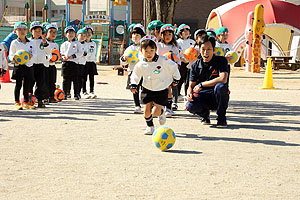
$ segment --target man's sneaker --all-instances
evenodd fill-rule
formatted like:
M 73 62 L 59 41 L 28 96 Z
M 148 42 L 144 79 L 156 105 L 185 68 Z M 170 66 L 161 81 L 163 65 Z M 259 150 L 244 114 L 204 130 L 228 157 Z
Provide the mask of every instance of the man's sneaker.
M 79 100 L 80 99 L 79 96 L 75 96 L 74 98 L 75 100 Z
M 134 112 L 134 114 L 142 114 L 143 113 L 140 106 L 136 106 Z
M 177 111 L 178 110 L 178 106 L 177 103 L 172 103 L 172 109 L 173 111 Z
M 227 121 L 226 120 L 224 121 L 218 121 L 216 127 L 221 128 L 226 128 L 227 126 Z
M 168 118 L 172 117 L 173 112 L 172 111 L 172 110 L 167 108 L 165 112 L 165 116 Z
M 41 101 L 39 102 L 38 103 L 38 108 L 46 108 L 45 104 Z
M 84 99 L 88 99 L 91 98 L 90 93 L 89 95 L 86 91 L 84 94 L 83 92 L 83 97 Z
M 15 102 L 15 106 L 17 110 L 22 110 L 23 109 L 21 103 L 17 102 L 16 104 Z
M 28 109 L 35 109 L 35 106 L 31 105 L 29 102 L 25 104 L 23 104 L 23 108 Z
M 145 131 L 144 132 L 145 135 L 152 135 L 154 131 L 154 126 L 147 126 Z
M 160 125 L 164 125 L 166 122 L 165 108 L 164 110 L 163 108 L 163 112 L 158 118 L 158 120 Z
M 210 119 L 209 117 L 200 117 L 201 123 L 203 125 L 210 125 L 211 124 Z
M 97 95 L 93 93 L 95 92 L 91 92 L 90 95 L 92 99 L 96 98 L 97 96 Z

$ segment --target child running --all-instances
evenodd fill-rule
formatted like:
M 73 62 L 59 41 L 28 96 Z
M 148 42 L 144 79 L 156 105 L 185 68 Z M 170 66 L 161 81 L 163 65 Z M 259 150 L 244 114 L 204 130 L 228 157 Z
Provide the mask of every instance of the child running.
M 157 37 L 150 35 L 148 35 L 141 39 L 141 51 L 144 57 L 144 59 L 138 63 L 135 67 L 133 72 L 131 76 L 131 80 L 130 89 L 133 94 L 137 93 L 138 84 L 143 76 L 142 87 L 141 100 L 144 105 L 144 117 L 146 121 L 147 127 L 144 133 L 147 134 L 152 135 L 154 131 L 153 116 L 158 116 L 159 120 L 159 124 L 162 125 L 166 123 L 165 109 L 162 108 L 168 104 L 168 88 L 171 84 L 176 86 L 180 79 L 180 75 L 177 64 L 176 64 L 165 57 L 156 54 L 157 48 Z
M 136 51 L 140 52 L 140 41 L 143 36 L 145 36 L 145 32 L 144 27 L 140 24 L 136 24 L 133 28 L 131 33 L 132 35 L 132 40 L 134 43 L 126 49 L 123 55 L 120 59 L 121 65 L 126 66 L 124 65 L 128 65 L 127 71 L 129 72 L 128 74 L 128 78 L 127 85 L 126 89 L 130 89 L 130 78 L 135 67 L 136 63 L 128 63 L 128 53 L 131 51 Z M 142 112 L 140 103 L 139 92 L 141 84 L 141 82 L 137 84 L 138 87 L 136 88 L 137 92 L 135 93 L 133 93 L 133 97 L 135 105 L 135 108 L 134 113 L 137 114 L 141 114 Z M 139 55 L 139 58 L 143 57 L 141 56 L 143 55 Z
M 78 91 L 79 93 L 78 74 L 79 69 L 78 64 L 78 58 L 83 55 L 83 51 L 82 51 L 80 42 L 76 41 L 75 36 L 76 35 L 75 30 L 73 27 L 70 26 L 65 28 L 65 36 L 67 37 L 67 41 L 66 41 L 61 45 L 61 49 L 60 50 L 63 62 L 62 66 L 63 86 L 63 90 L 66 94 L 64 98 L 66 100 L 71 97 L 71 92 L 70 94 L 71 86 L 71 82 L 73 82 L 74 92 L 74 96 L 75 100 L 79 100 Z
M 88 34 L 87 35 L 86 43 L 88 48 L 87 52 L 86 61 L 86 70 L 84 76 L 82 88 L 84 96 L 87 98 L 96 98 L 97 96 L 94 92 L 94 76 L 99 74 L 97 73 L 96 60 L 97 62 L 96 55 L 96 43 L 93 41 L 91 39 L 93 35 L 93 30 L 92 26 L 88 25 L 85 27 Z M 87 79 L 89 76 L 90 88 L 89 93 L 87 93 L 86 85 Z
M 22 110 L 23 108 L 30 109 L 34 109 L 35 107 L 31 105 L 28 101 L 29 92 L 31 83 L 34 79 L 33 65 L 33 61 L 32 56 L 36 53 L 35 50 L 33 42 L 28 40 L 26 37 L 27 33 L 27 25 L 23 22 L 17 22 L 14 27 L 14 33 L 16 33 L 18 37 L 16 40 L 12 41 L 9 52 L 9 57 L 10 61 L 14 62 L 14 67 L 12 75 L 12 79 L 16 80 L 16 83 L 14 91 L 15 101 L 15 105 L 17 110 Z M 29 58 L 30 58 L 28 62 L 20 65 L 15 59 L 15 55 L 18 50 L 23 50 L 29 53 Z M 23 84 L 23 88 L 24 102 L 23 107 L 22 106 L 20 102 L 20 91 L 22 87 Z
M 178 45 L 181 47 L 182 53 L 184 53 L 186 49 L 190 48 L 191 47 L 195 44 L 195 41 L 191 39 L 190 38 L 191 33 L 190 32 L 190 26 L 189 26 L 185 24 L 181 24 L 178 29 L 178 36 L 180 37 L 177 41 Z M 181 96 L 181 88 L 184 82 L 185 85 L 184 90 L 185 97 L 187 94 L 187 90 L 189 83 L 188 84 L 189 77 L 188 79 L 189 73 L 189 69 L 187 68 L 189 63 L 183 56 L 181 60 L 182 61 L 179 69 L 180 71 L 181 78 L 178 84 L 178 96 Z
M 49 103 L 57 103 L 57 102 L 54 98 L 55 89 L 56 89 L 57 70 L 54 62 L 50 60 L 52 56 L 51 54 L 49 57 L 49 63 L 46 64 L 50 67 L 48 67 L 48 74 L 46 74 L 46 77 L 48 77 L 48 87 L 49 99 Z M 53 41 L 56 39 L 57 35 L 58 28 L 57 27 L 55 24 L 48 24 L 46 27 L 46 37 L 51 49 L 52 50 L 56 49 L 59 50 L 59 45 Z
M 157 54 L 162 56 L 169 52 L 172 52 L 178 59 L 178 60 L 177 64 L 180 65 L 181 63 L 179 49 L 179 47 L 175 38 L 174 27 L 170 24 L 166 24 L 162 26 L 160 31 L 161 35 L 161 39 L 159 43 L 158 44 L 157 50 Z M 177 110 L 178 106 L 177 107 L 178 95 L 178 91 L 177 86 L 171 86 L 169 87 L 168 98 L 168 103 L 166 112 L 166 116 L 171 118 L 174 114 L 173 110 Z M 172 105 L 173 101 L 172 94 L 174 98 L 174 105 L 173 103 Z

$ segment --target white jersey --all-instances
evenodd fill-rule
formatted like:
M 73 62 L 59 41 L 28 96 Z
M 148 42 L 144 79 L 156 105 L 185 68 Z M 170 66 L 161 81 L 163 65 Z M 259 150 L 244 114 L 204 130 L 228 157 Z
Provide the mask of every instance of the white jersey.
M 86 43 L 88 47 L 88 49 L 86 59 L 87 62 L 95 62 L 96 64 L 97 60 L 96 55 L 97 50 L 96 50 L 97 48 L 96 43 L 93 41 L 89 41 L 91 42 L 86 42 Z
M 157 53 L 158 55 L 162 55 L 162 56 L 167 53 L 171 51 L 171 52 L 175 54 L 178 59 L 178 62 L 177 62 L 180 66 L 181 62 L 180 58 L 183 56 L 180 56 L 179 47 L 174 46 L 174 45 L 162 43 L 163 42 L 159 42 L 157 45 Z
M 185 50 L 189 48 L 194 46 L 195 42 L 194 40 L 190 39 L 188 39 L 184 40 L 180 38 L 180 39 L 177 40 L 178 45 L 182 48 L 181 49 L 183 52 L 183 54 Z
M 9 56 L 9 60 L 13 61 L 13 59 L 15 55 L 18 50 L 23 50 L 29 53 L 33 56 L 36 56 L 36 50 L 34 45 L 32 41 L 31 41 L 26 38 L 26 43 L 21 42 L 19 39 L 13 40 L 10 46 Z M 33 58 L 32 58 L 26 63 L 25 64 L 27 67 L 31 67 L 33 64 Z M 20 65 L 18 64 L 14 63 L 16 64 L 14 65 Z
M 221 47 L 224 53 L 224 57 L 226 53 L 230 51 L 233 51 L 233 48 L 231 44 L 227 43 L 221 43 L 217 41 L 216 43 L 216 47 Z
M 51 52 L 51 50 L 50 46 L 48 42 L 44 45 L 42 40 L 41 38 L 37 39 L 30 38 L 29 40 L 33 42 L 36 51 L 36 55 L 35 53 L 32 58 L 33 62 L 33 64 L 43 64 L 45 67 L 49 61 L 49 56 Z
M 132 44 L 134 45 L 131 45 L 127 48 L 126 49 L 123 54 L 120 58 L 120 61 L 121 65 L 127 65 L 128 63 L 128 68 L 127 70 L 128 72 L 133 71 L 136 64 L 140 61 L 143 60 L 143 56 L 140 50 L 140 45 Z M 130 51 L 138 51 L 138 57 L 139 61 L 137 62 L 133 64 L 127 62 L 124 57 L 128 55 Z
M 50 60 L 52 56 L 52 50 L 55 49 L 59 50 L 59 45 L 53 41 L 48 41 L 49 44 L 51 49 L 51 53 L 49 54 L 49 58 L 47 63 L 48 64 L 44 66 L 48 67 L 49 65 L 53 66 L 51 65 L 55 65 L 55 63 L 50 62 Z
M 131 76 L 131 84 L 133 84 L 138 85 L 142 77 L 143 77 L 143 79 L 142 86 L 149 90 L 154 91 L 160 91 L 166 89 L 172 83 L 174 79 L 176 80 L 180 80 L 180 74 L 178 69 L 178 65 L 174 62 L 163 56 L 160 56 L 156 54 L 152 61 L 150 62 L 146 61 L 146 59 L 137 63 Z
M 75 40 L 71 41 L 66 41 L 61 45 L 60 50 L 62 58 L 64 56 L 66 57 L 71 56 L 74 58 L 67 60 L 74 62 L 78 64 L 78 58 L 82 56 L 84 52 L 83 52 L 81 47 L 81 43 Z
M 7 70 L 8 68 L 7 60 L 6 58 L 5 51 L 6 51 L 3 45 L 3 44 L 0 43 L 0 69 Z
M 78 58 L 78 64 L 83 65 L 87 64 L 86 63 L 86 59 L 88 50 L 88 44 L 87 46 L 86 42 L 81 42 L 81 49 L 83 53 L 83 55 L 79 57 Z

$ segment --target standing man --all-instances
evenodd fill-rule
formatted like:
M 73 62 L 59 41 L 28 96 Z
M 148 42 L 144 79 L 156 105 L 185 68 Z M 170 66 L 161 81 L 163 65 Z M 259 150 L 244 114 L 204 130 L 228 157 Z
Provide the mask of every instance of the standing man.
M 187 94 L 188 103 L 187 106 L 187 110 L 192 113 L 199 115 L 201 119 L 201 124 L 210 124 L 210 110 L 217 110 L 217 127 L 227 127 L 226 113 L 227 107 L 228 109 L 229 95 L 228 82 L 230 69 L 226 58 L 222 56 L 218 56 L 214 55 L 214 51 L 216 42 L 214 38 L 209 36 L 205 36 L 200 39 L 199 45 L 201 56 L 191 67 L 190 78 L 189 86 Z

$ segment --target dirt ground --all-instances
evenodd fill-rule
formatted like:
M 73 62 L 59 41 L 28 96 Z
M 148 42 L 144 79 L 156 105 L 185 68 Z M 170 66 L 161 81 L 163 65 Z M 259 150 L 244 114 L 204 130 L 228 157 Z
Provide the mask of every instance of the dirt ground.
M 99 74 L 95 79 L 109 84 L 96 84 L 95 89 L 98 98 L 76 101 L 72 99 L 48 106 L 46 109 L 16 111 L 13 104 L 14 83 L 1 84 L 0 97 L 0 200 L 21 200 L 104 199 L 139 199 L 196 200 L 201 199 L 240 200 L 244 199 L 267 200 L 292 200 L 299 199 L 300 193 L 300 72 L 280 70 L 273 73 L 275 90 L 264 90 L 258 89 L 263 86 L 264 73 L 252 74 L 237 68 L 232 70 L 230 82 L 230 104 L 228 110 L 228 129 L 218 129 L 213 126 L 202 126 L 198 118 L 188 113 L 181 102 L 175 116 L 167 121 L 166 125 L 173 129 L 177 137 L 175 145 L 169 152 L 161 152 L 152 143 L 151 136 L 142 135 L 146 124 L 142 114 L 133 114 L 134 107 L 131 93 L 125 90 L 127 76 L 118 76 L 116 71 L 112 71 L 112 66 L 98 66 Z M 216 124 L 216 114 L 212 112 L 212 123 Z M 62 78 L 58 75 L 58 84 Z M 156 128 L 158 123 L 155 118 Z

